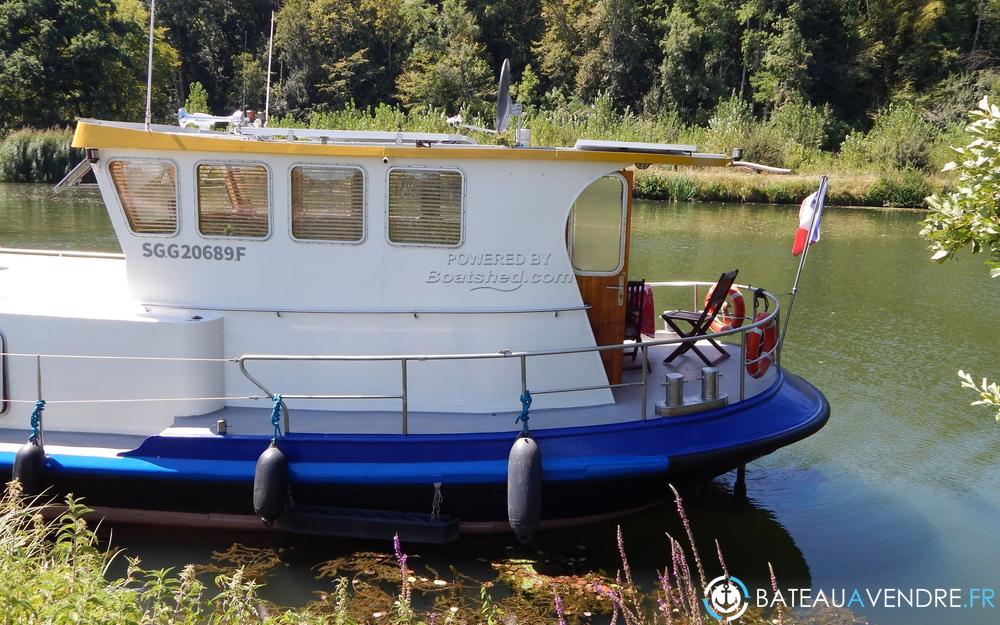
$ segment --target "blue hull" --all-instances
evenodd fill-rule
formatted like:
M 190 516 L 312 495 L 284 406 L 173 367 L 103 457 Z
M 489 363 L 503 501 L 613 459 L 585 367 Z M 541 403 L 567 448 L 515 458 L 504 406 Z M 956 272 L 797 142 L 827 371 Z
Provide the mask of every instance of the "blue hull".
M 709 479 L 818 431 L 829 418 L 829 404 L 817 389 L 800 377 L 782 371 L 773 387 L 749 400 L 704 413 L 597 426 L 532 431 L 542 453 L 547 517 L 569 518 L 629 509 L 664 498 L 666 481 L 693 481 Z M 443 484 L 447 512 L 464 519 L 503 520 L 507 459 L 516 432 L 507 433 L 412 435 L 289 434 L 280 441 L 281 448 L 289 459 L 293 498 L 296 502 L 355 505 L 426 511 L 435 481 Z M 201 436 L 197 437 L 151 436 L 135 449 L 116 457 L 50 455 L 44 473 L 57 492 L 70 491 L 85 496 L 92 505 L 251 514 L 250 495 L 256 460 L 270 440 L 264 436 Z M 9 474 L 15 455 L 0 452 L 0 468 Z M 532 414 L 534 423 L 545 421 L 545 411 Z M 589 494 L 601 493 L 599 507 Z M 565 505 L 551 506 L 553 498 L 566 501 Z M 587 501 L 573 503 L 582 494 Z M 640 484 L 660 484 L 651 489 Z

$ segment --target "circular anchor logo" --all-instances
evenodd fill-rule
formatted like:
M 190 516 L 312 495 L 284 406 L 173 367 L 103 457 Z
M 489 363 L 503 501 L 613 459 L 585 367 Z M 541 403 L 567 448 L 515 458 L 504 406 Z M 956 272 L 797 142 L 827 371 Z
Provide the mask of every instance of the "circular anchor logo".
M 732 623 L 742 616 L 748 608 L 749 602 L 749 593 L 745 584 L 736 577 L 719 576 L 711 581 L 705 588 L 703 603 L 710 616 L 722 623 Z

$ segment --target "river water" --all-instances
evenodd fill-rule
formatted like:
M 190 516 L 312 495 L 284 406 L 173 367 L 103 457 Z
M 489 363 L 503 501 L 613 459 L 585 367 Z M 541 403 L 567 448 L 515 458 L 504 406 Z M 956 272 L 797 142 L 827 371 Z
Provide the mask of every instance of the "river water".
M 1000 378 L 1000 308 L 996 304 L 1000 281 L 990 279 L 981 259 L 969 256 L 941 265 L 931 262 L 924 242 L 917 236 L 921 213 L 895 210 L 829 208 L 823 222 L 823 240 L 812 249 L 800 288 L 782 364 L 818 385 L 832 404 L 831 422 L 817 435 L 749 465 L 747 503 L 741 504 L 728 495 L 732 474 L 686 502 L 695 532 L 708 555 L 718 538 L 731 572 L 753 586 L 767 586 L 767 562 L 773 563 L 781 588 L 851 589 L 1000 587 L 1000 444 L 1000 428 L 989 409 L 968 407 L 974 395 L 958 386 L 957 369 Z M 783 293 L 790 288 L 798 261 L 788 251 L 797 221 L 796 207 L 635 202 L 630 277 L 650 280 L 715 279 L 722 271 L 738 266 L 741 280 Z M 41 185 L 0 185 L 0 246 L 118 251 L 103 204 L 91 190 L 54 195 Z M 316 563 L 363 549 L 388 551 L 391 546 L 347 541 L 287 539 L 280 543 L 283 565 L 268 581 L 267 596 L 285 604 L 303 603 L 324 585 L 314 580 Z M 154 567 L 208 561 L 213 550 L 223 549 L 239 537 L 206 534 L 186 535 L 121 528 L 116 541 Z M 577 568 L 616 570 L 615 526 L 606 524 L 579 530 L 539 536 L 531 556 L 566 563 L 568 553 Z M 649 581 L 668 559 L 664 532 L 681 533 L 673 507 L 665 505 L 621 522 L 633 569 Z M 451 565 L 476 579 L 490 575 L 489 563 L 524 551 L 502 538 L 473 538 L 445 547 L 411 547 L 412 552 L 439 569 Z M 877 624 L 996 623 L 1000 619 L 996 610 L 900 608 L 857 611 Z M 666 307 L 668 294 L 657 292 L 657 308 Z

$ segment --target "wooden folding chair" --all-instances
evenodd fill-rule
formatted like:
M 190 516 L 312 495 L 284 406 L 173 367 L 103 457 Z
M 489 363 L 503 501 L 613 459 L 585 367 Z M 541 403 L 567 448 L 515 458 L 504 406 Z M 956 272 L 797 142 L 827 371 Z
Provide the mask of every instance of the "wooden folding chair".
M 681 343 L 663 362 L 669 363 L 689 351 L 693 351 L 707 366 L 711 366 L 728 357 L 728 352 L 717 342 L 713 339 L 707 339 L 722 355 L 714 361 L 710 361 L 696 345 L 697 341 L 705 335 L 710 333 L 710 327 L 714 320 L 723 310 L 730 289 L 735 281 L 738 271 L 736 269 L 722 274 L 713 288 L 711 296 L 701 312 L 676 310 L 672 311 L 665 311 L 661 316 L 667 325 L 682 338 L 689 339 Z M 690 325 L 690 329 L 686 332 L 677 324 L 682 321 Z
M 631 356 L 633 363 L 639 350 L 639 345 L 642 341 L 642 321 L 644 309 L 645 291 L 645 285 L 644 280 L 628 281 L 626 292 L 626 317 L 624 339 L 635 341 L 636 346 Z

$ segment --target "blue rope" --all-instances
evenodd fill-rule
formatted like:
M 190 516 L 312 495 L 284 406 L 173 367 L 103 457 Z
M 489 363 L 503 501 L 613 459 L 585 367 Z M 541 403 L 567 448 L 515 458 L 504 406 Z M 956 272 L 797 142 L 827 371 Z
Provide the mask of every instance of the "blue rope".
M 272 442 L 279 441 L 282 435 L 280 426 L 281 422 L 283 402 L 280 394 L 275 394 L 273 397 L 273 407 L 271 415 L 271 422 L 274 428 L 274 432 Z
M 40 438 L 41 418 L 41 414 L 45 407 L 45 400 L 40 399 L 35 402 L 35 406 L 30 417 L 30 425 L 32 432 L 29 438 L 29 442 L 38 443 Z
M 520 422 L 522 423 L 522 434 L 527 434 L 528 432 L 529 411 L 532 401 L 530 391 L 527 390 L 521 395 L 520 400 L 522 404 L 522 409 L 520 415 L 515 419 L 515 423 Z

